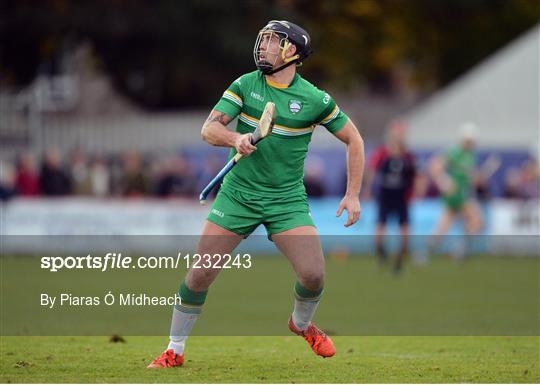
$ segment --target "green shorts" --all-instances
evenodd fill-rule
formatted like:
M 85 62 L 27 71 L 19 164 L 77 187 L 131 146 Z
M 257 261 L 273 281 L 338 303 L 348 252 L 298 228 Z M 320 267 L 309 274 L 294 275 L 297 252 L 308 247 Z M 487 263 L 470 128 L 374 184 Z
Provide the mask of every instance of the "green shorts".
M 208 215 L 207 220 L 239 235 L 247 236 L 253 232 L 260 224 L 264 225 L 269 236 L 301 226 L 315 226 L 311 216 L 305 194 L 291 197 L 268 197 L 222 187 L 217 196 Z
M 457 191 L 449 195 L 443 196 L 444 203 L 448 209 L 454 212 L 460 212 L 463 207 L 469 198 L 469 194 L 467 189 L 458 189 Z

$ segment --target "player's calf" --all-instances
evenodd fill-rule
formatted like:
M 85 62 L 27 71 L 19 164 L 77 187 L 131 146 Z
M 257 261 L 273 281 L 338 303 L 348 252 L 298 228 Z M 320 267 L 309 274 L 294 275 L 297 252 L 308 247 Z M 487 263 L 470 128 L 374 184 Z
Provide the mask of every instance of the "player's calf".
M 296 282 L 294 289 L 295 303 L 293 312 L 288 323 L 289 329 L 294 333 L 303 337 L 308 342 L 315 353 L 323 357 L 332 357 L 335 353 L 335 348 L 331 339 L 321 330 L 316 327 L 311 321 L 322 296 L 323 288 L 316 290 L 309 290 L 299 282 Z

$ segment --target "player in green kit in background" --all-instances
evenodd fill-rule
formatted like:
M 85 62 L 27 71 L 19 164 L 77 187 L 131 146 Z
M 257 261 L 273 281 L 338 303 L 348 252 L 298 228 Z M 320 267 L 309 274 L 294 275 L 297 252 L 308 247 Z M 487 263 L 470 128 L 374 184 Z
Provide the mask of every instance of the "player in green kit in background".
M 325 264 L 319 237 L 310 214 L 303 179 L 304 161 L 312 134 L 317 125 L 323 126 L 347 146 L 348 181 L 346 193 L 339 205 L 336 215 L 340 216 L 344 209 L 348 214 L 346 228 L 358 221 L 360 214 L 359 196 L 364 166 L 364 148 L 363 141 L 355 125 L 339 108 L 330 96 L 301 77 L 295 68 L 312 53 L 310 37 L 304 29 L 288 21 L 270 21 L 258 34 L 254 49 L 254 59 L 258 70 L 241 76 L 232 83 L 211 112 L 202 129 L 203 139 L 211 145 L 231 147 L 231 157 L 238 153 L 245 156 L 225 178 L 208 216 L 198 247 L 198 254 L 230 254 L 238 244 L 261 224 L 265 226 L 268 236 L 288 259 L 296 273 L 298 279 L 294 287 L 294 308 L 288 324 L 290 330 L 304 338 L 316 354 L 325 357 L 332 357 L 336 351 L 331 339 L 311 322 L 323 292 Z M 169 347 L 148 366 L 158 368 L 181 366 L 184 361 L 185 341 L 203 306 L 209 288 L 220 269 L 190 269 L 178 292 L 182 303 L 173 309 Z M 276 116 L 272 134 L 255 147 L 250 143 L 251 135 L 257 124 L 267 101 L 275 102 Z M 238 116 L 238 121 L 235 132 L 227 129 L 226 125 Z
M 474 180 L 476 163 L 475 146 L 476 126 L 472 123 L 468 122 L 461 125 L 459 134 L 461 142 L 459 146 L 449 151 L 445 157 L 436 157 L 430 161 L 430 173 L 440 192 L 445 206 L 445 210 L 440 219 L 435 232 L 429 242 L 429 248 L 433 251 L 443 235 L 447 234 L 455 220 L 460 218 L 464 219 L 466 238 L 465 247 L 455 251 L 454 255 L 459 258 L 464 256 L 469 251 L 470 239 L 482 229 L 482 215 L 474 198 Z

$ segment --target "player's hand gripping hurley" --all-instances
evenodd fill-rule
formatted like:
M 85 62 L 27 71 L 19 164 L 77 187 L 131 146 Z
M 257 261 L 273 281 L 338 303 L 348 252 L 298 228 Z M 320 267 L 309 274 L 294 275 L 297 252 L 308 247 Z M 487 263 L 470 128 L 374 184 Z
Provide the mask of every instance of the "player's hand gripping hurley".
M 263 111 L 257 127 L 253 133 L 251 139 L 251 143 L 254 145 L 268 136 L 272 132 L 275 116 L 275 104 L 271 102 L 268 102 Z M 236 154 L 221 170 L 203 190 L 199 196 L 199 200 L 202 205 L 204 205 L 209 194 L 221 181 L 225 176 L 238 162 L 244 155 Z

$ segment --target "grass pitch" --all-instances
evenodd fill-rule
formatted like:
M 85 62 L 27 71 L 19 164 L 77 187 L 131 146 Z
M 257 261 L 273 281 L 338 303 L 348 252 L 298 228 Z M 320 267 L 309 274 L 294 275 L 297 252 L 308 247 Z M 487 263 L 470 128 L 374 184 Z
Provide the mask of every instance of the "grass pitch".
M 1 363 L 0 382 L 7 383 L 383 383 L 540 383 L 539 259 L 479 258 L 460 264 L 441 259 L 421 267 L 408 266 L 402 277 L 395 277 L 387 270 L 379 270 L 372 260 L 360 258 L 330 259 L 328 265 L 327 290 L 316 316 L 317 324 L 333 334 L 337 355 L 329 359 L 318 358 L 300 337 L 289 335 L 286 323 L 291 307 L 293 272 L 282 258 L 262 258 L 255 261 L 256 269 L 221 274 L 213 287 L 202 316 L 188 341 L 185 367 L 165 370 L 149 370 L 145 367 L 166 347 L 167 338 L 150 335 L 167 334 L 170 320 L 170 307 L 113 309 L 89 308 L 71 312 L 42 310 L 37 302 L 40 291 L 56 292 L 64 290 L 96 295 L 106 290 L 133 290 L 144 285 L 160 294 L 170 293 L 180 280 L 178 272 L 131 271 L 127 274 L 93 275 L 83 272 L 48 273 L 41 271 L 33 258 L 3 257 L 2 262 L 2 301 L 0 353 Z M 30 336 L 41 334 L 53 334 L 54 330 L 103 335 L 93 336 Z M 127 336 L 124 342 L 110 343 L 108 335 L 117 332 Z M 130 331 L 140 330 L 149 336 L 130 337 Z M 244 336 L 231 336 L 244 331 Z
M 344 260 L 328 258 L 325 293 L 314 320 L 331 335 L 348 336 L 527 336 L 540 334 L 540 318 L 539 283 L 540 259 L 479 257 L 461 264 L 439 258 L 424 266 L 408 266 L 401 276 L 396 277 L 387 269 L 380 270 L 372 259 L 354 256 Z M 104 336 L 116 334 L 124 335 L 153 336 L 169 333 L 171 306 L 118 306 L 106 306 L 102 303 L 98 306 L 64 306 L 51 309 L 40 305 L 40 293 L 54 294 L 65 293 L 103 298 L 110 291 L 117 293 L 144 293 L 167 296 L 175 292 L 185 271 L 128 269 L 101 273 L 82 270 L 68 270 L 54 273 L 40 269 L 38 257 L 0 257 L 2 263 L 0 329 L 2 335 L 43 336 Z M 193 335 L 210 336 L 286 336 L 290 333 L 285 325 L 293 303 L 292 289 L 295 279 L 292 269 L 283 257 L 266 256 L 254 258 L 252 269 L 223 271 L 210 289 L 203 313 L 193 331 Z
M 166 340 L 161 337 L 125 337 L 126 343 L 111 343 L 107 337 L 3 337 L 1 344 L 1 383 L 23 382 L 28 383 L 155 383 L 380 383 L 385 382 L 426 383 L 434 382 L 451 383 L 538 383 L 540 379 L 539 357 L 540 337 L 334 337 L 338 353 L 333 358 L 323 359 L 314 355 L 304 341 L 298 337 L 197 337 L 190 337 L 184 367 L 164 370 L 149 370 L 144 368 L 164 347 Z

